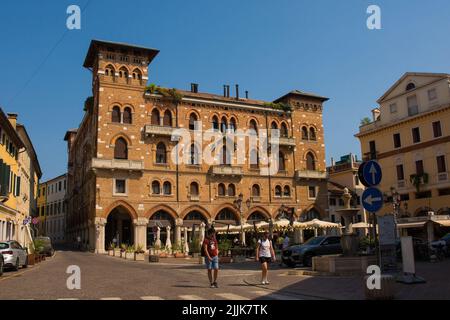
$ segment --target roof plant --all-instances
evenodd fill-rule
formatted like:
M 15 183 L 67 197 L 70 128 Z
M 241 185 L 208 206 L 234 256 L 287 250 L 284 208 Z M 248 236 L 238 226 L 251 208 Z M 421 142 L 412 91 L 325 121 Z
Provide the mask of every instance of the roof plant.
M 183 99 L 183 95 L 176 90 L 175 88 L 169 89 L 158 86 L 154 84 L 151 84 L 145 87 L 145 93 L 156 94 L 160 94 L 164 97 L 166 98 L 170 98 L 175 104 L 179 104 L 182 100 Z
M 290 112 L 292 111 L 292 107 L 290 104 L 281 102 L 276 103 L 274 102 L 267 102 L 263 104 L 265 105 L 263 106 L 277 110 L 281 110 L 285 112 Z

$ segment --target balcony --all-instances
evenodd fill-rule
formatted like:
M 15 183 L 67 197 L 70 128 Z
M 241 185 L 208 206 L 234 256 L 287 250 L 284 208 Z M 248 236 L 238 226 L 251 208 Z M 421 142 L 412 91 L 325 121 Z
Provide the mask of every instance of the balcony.
M 140 171 L 144 169 L 144 161 L 132 160 L 109 159 L 93 158 L 91 164 L 91 169 L 102 169 L 117 170 Z
M 295 139 L 292 137 L 280 137 L 279 140 L 279 145 L 282 146 L 295 146 Z
M 311 180 L 314 179 L 323 180 L 327 179 L 327 172 L 308 170 L 297 170 L 296 173 L 296 178 L 299 179 Z
M 172 136 L 172 134 L 175 128 L 168 126 L 148 125 L 146 125 L 145 128 L 145 135 L 156 136 Z
M 211 170 L 211 174 L 213 175 L 232 176 L 242 176 L 243 172 L 242 167 L 237 166 L 217 165 L 216 166 L 212 166 Z

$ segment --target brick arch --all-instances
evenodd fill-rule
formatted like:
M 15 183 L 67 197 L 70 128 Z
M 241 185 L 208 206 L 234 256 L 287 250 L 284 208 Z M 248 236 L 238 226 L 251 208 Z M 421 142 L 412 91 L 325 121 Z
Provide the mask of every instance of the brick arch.
M 119 70 L 124 69 L 128 72 L 129 75 L 130 73 L 130 72 L 129 68 L 125 65 L 120 65 L 117 69 L 117 71 L 121 71 Z
M 113 102 L 111 103 L 110 103 L 108 108 L 108 112 L 112 112 L 114 107 L 118 106 L 120 109 L 122 113 L 123 107 L 124 106 L 120 103 L 118 102 Z
M 326 214 L 324 209 L 319 206 L 315 204 L 312 204 L 310 205 L 304 209 L 302 211 L 299 216 L 301 216 L 311 210 L 314 209 L 318 212 L 321 218 L 326 217 Z
M 123 132 L 119 132 L 112 137 L 110 141 L 110 145 L 115 145 L 116 140 L 120 138 L 124 138 L 128 145 L 128 147 L 132 145 L 131 139 L 124 133 Z
M 123 110 L 127 107 L 129 107 L 131 109 L 132 113 L 135 113 L 135 107 L 131 104 L 127 104 L 127 103 L 123 105 L 122 110 Z
M 191 212 L 193 211 L 197 211 L 201 213 L 207 220 L 209 220 L 211 219 L 211 215 L 210 214 L 206 209 L 199 205 L 193 205 L 183 210 L 184 211 L 180 214 L 180 218 L 183 219 Z
M 127 210 L 129 214 L 132 219 L 136 219 L 139 217 L 138 216 L 135 210 L 132 206 L 132 205 L 127 202 L 123 200 L 118 200 L 109 205 L 108 207 L 105 211 L 104 209 L 104 214 L 101 216 L 106 219 L 107 219 L 110 213 L 115 209 L 119 207 L 122 207 Z
M 434 210 L 430 207 L 426 206 L 422 206 L 422 207 L 417 208 L 414 213 L 414 217 L 417 217 L 420 212 L 423 211 L 432 211 Z
M 265 208 L 261 206 L 257 206 L 250 208 L 250 209 L 245 217 L 246 221 L 253 213 L 257 212 L 259 212 L 261 213 L 268 219 L 272 218 L 272 214 Z
M 214 220 L 215 220 L 219 213 L 224 209 L 229 209 L 233 212 L 236 219 L 238 222 L 240 219 L 240 215 L 237 211 L 235 207 L 231 204 L 227 203 L 228 204 L 224 204 L 220 206 L 219 206 L 214 215 Z M 242 205 L 244 205 L 243 203 Z
M 304 161 L 306 161 L 306 157 L 308 153 L 311 153 L 316 161 L 318 160 L 318 157 L 316 153 L 313 149 L 308 149 L 304 151 L 303 157 L 302 157 Z
M 178 213 L 171 207 L 167 205 L 163 204 L 161 204 L 154 207 L 147 211 L 144 215 L 145 218 L 150 219 L 156 212 L 161 211 L 159 210 L 165 211 L 176 221 L 179 217 Z

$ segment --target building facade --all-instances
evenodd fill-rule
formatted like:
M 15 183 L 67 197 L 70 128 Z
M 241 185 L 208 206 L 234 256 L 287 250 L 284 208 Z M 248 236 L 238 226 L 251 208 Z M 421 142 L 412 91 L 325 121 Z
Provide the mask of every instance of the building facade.
M 92 85 L 93 97 L 86 100 L 84 117 L 79 127 L 68 131 L 65 137 L 68 145 L 68 209 L 67 232 L 71 240 L 79 236 L 90 249 L 100 252 L 115 238 L 120 242 L 146 246 L 153 245 L 155 226 L 172 227 L 173 242 L 181 242 L 181 228 L 207 223 L 241 224 L 247 221 L 275 219 L 281 214 L 288 214 L 296 219 L 327 218 L 327 195 L 324 132 L 322 121 L 323 104 L 328 98 L 299 91 L 293 91 L 271 102 L 240 97 L 238 87 L 234 98 L 229 95 L 229 86 L 224 86 L 224 95 L 200 93 L 196 84 L 192 84 L 190 91 L 145 88 L 150 74 L 148 66 L 157 54 L 158 50 L 93 40 L 84 64 L 93 74 Z M 272 135 L 272 128 L 280 131 L 279 153 L 269 158 L 277 160 L 279 170 L 263 173 L 263 164 L 270 156 L 259 158 L 259 152 L 245 146 L 246 155 L 241 164 L 230 148 L 219 147 L 212 164 L 205 161 L 204 150 L 210 150 L 210 141 L 193 139 L 195 130 L 200 129 L 220 133 L 252 130 L 258 137 Z M 188 133 L 188 137 L 173 138 L 180 129 Z M 172 154 L 177 154 L 186 161 L 173 161 Z M 234 204 L 239 195 L 243 204 L 239 209 Z M 161 237 L 165 238 L 164 228 Z
M 36 201 L 38 181 L 41 175 L 41 170 L 31 140 L 26 132 L 25 127 L 17 122 L 17 114 L 5 114 L 0 108 L 0 217 L 0 240 L 15 240 L 32 249 L 32 236 L 29 223 L 24 223 L 25 219 L 29 217 L 36 212 Z
M 380 187 L 385 195 L 385 205 L 380 214 L 394 212 L 399 219 L 400 227 L 415 234 L 427 233 L 428 238 L 432 240 L 434 232 L 442 233 L 448 221 L 450 212 L 450 182 L 448 170 L 448 160 L 450 156 L 450 78 L 449 74 L 424 73 L 406 73 L 378 100 L 379 108 L 372 110 L 373 116 L 372 122 L 361 126 L 359 132 L 356 136 L 360 139 L 362 153 L 365 159 L 377 159 L 383 170 L 383 177 Z M 428 220 L 435 222 L 427 224 Z
M 349 154 L 344 156 L 338 161 L 331 160 L 331 166 L 327 167 L 328 177 L 329 210 L 330 220 L 345 225 L 344 221 L 340 215 L 338 210 L 345 208 L 343 197 L 344 189 L 347 188 L 353 197 L 351 200 L 351 206 L 360 208 L 355 217 L 353 223 L 368 223 L 369 218 L 365 210 L 361 205 L 361 198 L 365 189 L 364 185 L 360 182 L 358 174 L 358 169 L 361 163 L 356 156 L 357 155 Z M 362 228 L 363 233 L 367 231 L 367 228 Z
M 52 243 L 63 243 L 67 239 L 65 238 L 67 205 L 66 201 L 67 179 L 67 175 L 64 174 L 40 184 L 40 194 L 39 209 L 42 225 L 42 234 L 43 234 L 51 238 Z

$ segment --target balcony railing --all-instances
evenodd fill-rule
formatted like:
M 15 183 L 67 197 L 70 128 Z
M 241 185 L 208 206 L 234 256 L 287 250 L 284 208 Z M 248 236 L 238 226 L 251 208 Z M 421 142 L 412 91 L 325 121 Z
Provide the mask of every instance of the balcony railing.
M 280 137 L 279 140 L 279 145 L 288 146 L 293 146 L 297 145 L 295 143 L 295 139 L 292 137 Z
M 221 175 L 238 176 L 242 176 L 243 174 L 243 172 L 242 167 L 236 166 L 216 165 L 217 166 L 212 166 L 211 173 L 214 175 Z
M 322 171 L 304 170 L 298 170 L 297 169 L 296 174 L 297 179 L 318 179 L 322 180 L 327 178 L 327 173 Z
M 140 171 L 144 169 L 144 165 L 143 161 L 132 160 L 110 159 L 105 159 L 93 158 L 91 164 L 91 168 L 94 169 L 102 169 L 121 170 L 125 170 Z
M 146 125 L 145 128 L 145 134 L 148 135 L 154 135 L 171 136 L 175 128 L 168 126 L 150 125 Z

